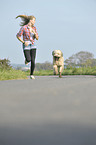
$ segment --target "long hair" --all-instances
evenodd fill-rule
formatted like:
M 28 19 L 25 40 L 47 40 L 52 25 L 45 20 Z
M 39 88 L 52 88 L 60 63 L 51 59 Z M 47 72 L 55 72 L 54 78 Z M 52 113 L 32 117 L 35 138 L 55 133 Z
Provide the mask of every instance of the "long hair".
M 19 16 L 22 20 L 22 21 L 20 25 L 21 26 L 27 25 L 31 19 L 32 21 L 33 18 L 37 19 L 32 15 L 29 16 L 25 15 L 19 15 L 15 18 L 17 19 Z

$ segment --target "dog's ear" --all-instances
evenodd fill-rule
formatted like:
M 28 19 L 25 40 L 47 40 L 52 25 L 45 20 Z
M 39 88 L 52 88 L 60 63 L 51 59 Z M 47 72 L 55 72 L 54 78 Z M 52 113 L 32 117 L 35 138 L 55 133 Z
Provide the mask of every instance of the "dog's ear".
M 61 55 L 63 58 L 63 53 L 61 51 Z
M 54 55 L 54 50 L 52 53 L 53 57 Z
M 61 57 L 63 57 L 63 54 L 61 50 L 60 49 L 61 53 Z

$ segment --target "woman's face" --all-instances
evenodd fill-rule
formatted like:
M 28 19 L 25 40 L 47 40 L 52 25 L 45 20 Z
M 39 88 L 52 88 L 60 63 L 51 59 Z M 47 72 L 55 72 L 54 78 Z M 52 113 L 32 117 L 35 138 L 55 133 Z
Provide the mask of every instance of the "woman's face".
M 32 27 L 35 23 L 35 18 L 31 19 L 33 20 L 30 20 Z

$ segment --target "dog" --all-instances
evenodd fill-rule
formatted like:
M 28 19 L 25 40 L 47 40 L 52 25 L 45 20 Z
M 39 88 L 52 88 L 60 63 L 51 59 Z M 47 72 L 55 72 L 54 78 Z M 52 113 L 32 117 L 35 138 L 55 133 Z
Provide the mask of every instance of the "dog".
M 53 67 L 54 75 L 57 75 L 59 70 L 59 76 L 61 79 L 62 75 L 61 75 L 64 69 L 64 61 L 63 54 L 61 50 L 55 50 L 52 52 L 53 58 Z

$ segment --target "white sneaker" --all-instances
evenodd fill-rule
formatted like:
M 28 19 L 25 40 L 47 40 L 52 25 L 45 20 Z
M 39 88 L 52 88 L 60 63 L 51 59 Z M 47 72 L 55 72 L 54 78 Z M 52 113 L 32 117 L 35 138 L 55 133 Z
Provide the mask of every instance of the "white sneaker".
M 32 75 L 30 75 L 30 79 L 34 79 L 36 78 Z
M 25 64 L 28 65 L 28 63 L 25 58 Z

